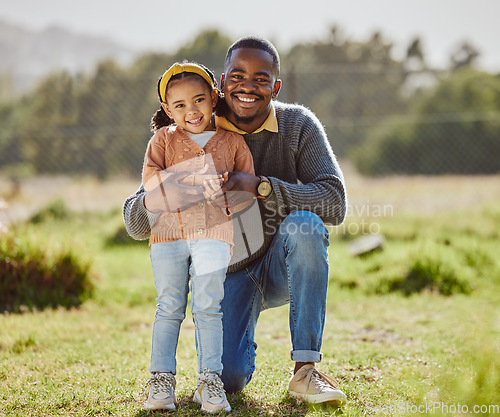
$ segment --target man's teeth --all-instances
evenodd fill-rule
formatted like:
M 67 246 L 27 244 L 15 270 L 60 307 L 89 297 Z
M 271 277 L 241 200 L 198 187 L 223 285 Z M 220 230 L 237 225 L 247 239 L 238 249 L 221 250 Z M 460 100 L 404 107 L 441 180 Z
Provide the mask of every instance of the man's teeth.
M 254 98 L 238 97 L 240 101 L 241 101 L 249 103 L 256 101 L 256 99 Z

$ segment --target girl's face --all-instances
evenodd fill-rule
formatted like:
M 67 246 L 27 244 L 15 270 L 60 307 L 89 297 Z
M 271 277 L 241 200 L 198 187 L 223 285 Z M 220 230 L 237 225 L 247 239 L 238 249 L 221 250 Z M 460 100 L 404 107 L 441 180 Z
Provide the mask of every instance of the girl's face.
M 162 106 L 169 117 L 173 119 L 178 126 L 191 133 L 200 133 L 206 130 L 213 130 L 211 123 L 212 112 L 218 98 L 216 90 L 212 90 L 203 80 L 196 76 L 189 76 L 178 80 L 171 81 L 168 85 L 166 93 L 166 103 L 162 103 Z

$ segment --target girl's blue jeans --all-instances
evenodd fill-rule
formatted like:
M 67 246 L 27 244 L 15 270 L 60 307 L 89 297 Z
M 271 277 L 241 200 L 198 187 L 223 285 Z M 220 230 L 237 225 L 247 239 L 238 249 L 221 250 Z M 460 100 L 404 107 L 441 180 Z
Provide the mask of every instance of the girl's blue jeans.
M 289 318 L 292 345 L 291 358 L 297 362 L 317 362 L 321 360 L 321 348 L 326 310 L 326 299 L 328 283 L 328 232 L 322 220 L 316 215 L 308 211 L 296 211 L 287 216 L 280 226 L 269 249 L 263 256 L 246 268 L 227 275 L 224 285 L 225 296 L 222 302 L 223 321 L 223 367 L 222 378 L 226 391 L 231 392 L 241 390 L 250 380 L 254 371 L 257 344 L 254 339 L 255 329 L 260 312 L 264 309 L 290 303 Z
M 170 372 L 176 375 L 176 353 L 180 328 L 185 315 L 189 289 L 189 283 L 191 283 L 191 310 L 195 327 L 195 337 L 198 360 L 198 373 L 207 368 L 211 372 L 221 373 L 222 369 L 221 359 L 223 346 L 221 302 L 224 296 L 224 282 L 230 257 L 230 244 L 212 239 L 180 240 L 152 244 L 150 254 L 157 293 L 157 309 L 153 329 L 151 363 L 150 368 L 151 372 Z

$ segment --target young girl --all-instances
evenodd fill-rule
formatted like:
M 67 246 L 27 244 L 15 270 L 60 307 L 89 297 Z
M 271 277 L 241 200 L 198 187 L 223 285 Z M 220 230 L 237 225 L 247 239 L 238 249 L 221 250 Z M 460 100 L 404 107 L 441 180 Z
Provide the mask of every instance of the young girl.
M 226 271 L 231 257 L 232 231 L 229 208 L 215 206 L 210 197 L 218 189 L 206 178 L 223 178 L 223 174 L 230 171 L 240 171 L 254 174 L 253 159 L 241 135 L 212 127 L 212 114 L 219 97 L 214 76 L 207 68 L 195 63 L 175 63 L 163 75 L 157 84 L 161 107 L 152 118 L 153 135 L 146 151 L 142 179 L 146 192 L 160 186 L 165 200 L 165 207 L 159 219 L 152 228 L 150 239 L 152 265 L 157 293 L 157 309 L 153 329 L 151 363 L 150 391 L 145 409 L 175 409 L 175 396 L 176 352 L 180 327 L 185 316 L 189 281 L 191 281 L 191 310 L 194 322 L 199 376 L 194 398 L 206 412 L 230 411 L 220 376 L 222 369 L 222 315 L 220 308 Z M 178 207 L 178 199 L 173 199 L 168 184 L 175 177 L 182 187 L 203 187 L 205 199 L 185 208 Z

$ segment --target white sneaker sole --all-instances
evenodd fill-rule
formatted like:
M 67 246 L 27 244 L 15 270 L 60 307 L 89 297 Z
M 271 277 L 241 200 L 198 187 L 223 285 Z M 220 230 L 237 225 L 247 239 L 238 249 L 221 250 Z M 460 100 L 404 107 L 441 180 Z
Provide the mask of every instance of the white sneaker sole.
M 321 404 L 331 405 L 339 407 L 345 404 L 348 399 L 342 391 L 337 390 L 331 392 L 320 394 L 303 394 L 289 391 L 290 395 L 297 399 L 307 403 L 318 404 L 323 403 Z
M 227 407 L 218 409 L 210 410 L 205 408 L 199 394 L 197 390 L 196 389 L 194 396 L 193 395 L 193 400 L 197 403 L 201 405 L 202 412 L 203 411 L 204 411 L 208 413 L 217 413 L 221 411 L 231 412 L 231 407 L 229 404 Z
M 169 404 L 148 404 L 147 401 L 144 405 L 144 410 L 175 410 L 176 406 L 175 407 L 175 403 Z

